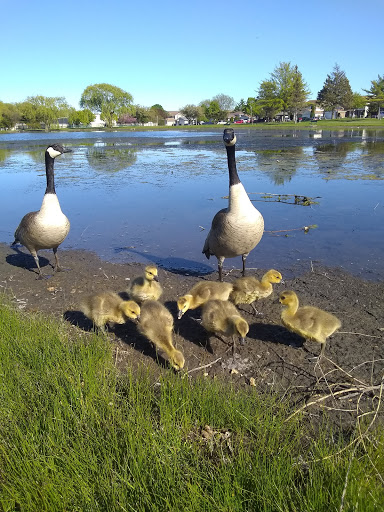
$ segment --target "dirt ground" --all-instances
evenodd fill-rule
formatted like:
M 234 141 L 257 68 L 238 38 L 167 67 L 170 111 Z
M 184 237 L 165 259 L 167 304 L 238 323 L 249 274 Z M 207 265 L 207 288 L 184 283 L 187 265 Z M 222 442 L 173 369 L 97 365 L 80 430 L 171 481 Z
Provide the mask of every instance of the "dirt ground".
M 214 336 L 209 336 L 195 319 L 199 318 L 200 310 L 189 311 L 178 321 L 176 299 L 187 292 L 199 279 L 217 280 L 217 273 L 201 276 L 192 276 L 159 269 L 159 278 L 164 290 L 161 300 L 169 308 L 175 319 L 174 345 L 183 352 L 186 361 L 185 370 L 192 375 L 203 375 L 207 378 L 226 377 L 242 385 L 256 384 L 259 389 L 291 389 L 303 390 L 312 388 L 326 375 L 327 387 L 337 382 L 354 382 L 358 379 L 368 385 L 380 383 L 384 368 L 384 283 L 362 280 L 339 269 L 325 268 L 313 263 L 312 267 L 296 271 L 296 277 L 284 280 L 284 284 L 276 285 L 273 296 L 258 303 L 258 310 L 264 314 L 256 316 L 250 306 L 241 307 L 241 313 L 251 326 L 245 345 L 238 345 L 234 356 L 229 345 Z M 125 292 L 130 280 L 143 272 L 144 264 L 120 264 L 101 261 L 95 254 L 83 251 L 59 251 L 61 265 L 68 270 L 54 275 L 50 264 L 54 261 L 52 251 L 41 251 L 40 260 L 43 273 L 52 276 L 48 279 L 38 280 L 34 260 L 23 246 L 16 250 L 4 244 L 0 244 L 0 287 L 12 300 L 17 308 L 29 312 L 38 311 L 62 320 L 73 332 L 92 331 L 92 325 L 78 309 L 83 297 L 101 291 L 112 290 L 119 293 Z M 285 329 L 280 322 L 281 305 L 277 302 L 278 294 L 285 289 L 292 289 L 296 291 L 302 304 L 314 305 L 337 315 L 342 322 L 341 332 L 333 335 L 328 342 L 324 358 L 320 366 L 315 364 L 321 347 L 315 342 L 306 341 Z M 124 325 L 109 329 L 108 338 L 116 347 L 115 356 L 116 364 L 122 371 L 143 364 L 160 372 L 171 371 L 169 365 L 144 337 L 139 334 L 134 323 L 128 322 Z M 240 276 L 240 272 L 232 271 L 224 279 L 229 282 Z M 255 273 L 260 278 L 267 269 L 261 269 Z

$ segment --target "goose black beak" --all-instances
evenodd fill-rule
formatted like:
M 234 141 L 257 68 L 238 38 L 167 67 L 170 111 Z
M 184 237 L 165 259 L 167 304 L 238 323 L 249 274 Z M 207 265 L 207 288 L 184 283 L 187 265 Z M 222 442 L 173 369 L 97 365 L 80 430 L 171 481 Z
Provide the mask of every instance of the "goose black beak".
M 233 140 L 235 136 L 234 134 L 234 130 L 232 129 L 226 129 L 224 130 L 223 139 L 225 144 L 230 144 Z
M 63 153 L 66 153 L 73 152 L 72 149 L 68 148 L 64 148 L 63 146 Z
M 183 311 L 181 310 L 179 310 L 178 313 L 178 319 L 181 319 L 183 315 Z

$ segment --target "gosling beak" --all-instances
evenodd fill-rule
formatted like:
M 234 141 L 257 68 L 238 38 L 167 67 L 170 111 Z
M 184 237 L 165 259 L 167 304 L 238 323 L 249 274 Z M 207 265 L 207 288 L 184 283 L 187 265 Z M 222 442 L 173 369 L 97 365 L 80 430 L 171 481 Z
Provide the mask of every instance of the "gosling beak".
M 285 281 L 282 279 L 280 282 L 280 284 L 285 284 Z
M 246 338 L 244 337 L 240 337 L 240 344 L 242 345 L 246 344 L 245 343 Z
M 178 319 L 181 319 L 183 315 L 184 314 L 182 310 L 178 310 Z
M 67 153 L 72 152 L 72 149 L 63 147 L 63 153 Z
M 159 281 L 158 276 L 154 276 L 154 281 L 158 282 Z

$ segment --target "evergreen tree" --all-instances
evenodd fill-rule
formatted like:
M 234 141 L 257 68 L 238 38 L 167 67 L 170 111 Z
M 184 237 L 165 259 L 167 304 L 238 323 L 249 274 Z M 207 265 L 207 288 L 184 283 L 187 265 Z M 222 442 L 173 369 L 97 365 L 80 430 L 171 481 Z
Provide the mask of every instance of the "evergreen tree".
M 382 76 L 378 75 L 377 80 L 372 80 L 370 89 L 364 90 L 367 94 L 369 102 L 369 111 L 371 115 L 377 113 L 379 119 L 381 114 L 380 110 L 380 106 L 384 103 L 384 75 Z
M 332 120 L 334 117 L 335 109 L 339 107 L 346 109 L 352 108 L 353 103 L 353 93 L 348 79 L 344 71 L 341 70 L 337 63 L 336 63 L 331 74 L 328 74 L 322 89 L 318 92 L 317 101 L 325 110 L 330 110 L 332 113 Z
M 307 85 L 303 79 L 302 75 L 297 66 L 295 66 L 294 69 L 291 86 L 291 90 L 290 94 L 288 98 L 287 107 L 289 112 L 293 115 L 293 119 L 296 124 L 299 111 L 303 109 L 306 103 L 307 98 L 309 93 Z

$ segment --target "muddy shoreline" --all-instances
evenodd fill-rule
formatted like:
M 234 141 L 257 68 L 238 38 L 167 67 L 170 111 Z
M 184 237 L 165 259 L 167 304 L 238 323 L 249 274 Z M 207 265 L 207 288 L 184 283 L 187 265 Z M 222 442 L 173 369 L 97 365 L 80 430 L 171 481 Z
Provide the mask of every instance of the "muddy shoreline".
M 259 389 L 309 389 L 318 383 L 319 372 L 330 372 L 328 383 L 347 378 L 345 374 L 337 370 L 337 366 L 367 383 L 379 383 L 384 369 L 384 283 L 363 280 L 337 268 L 327 268 L 313 263 L 311 268 L 295 268 L 295 277 L 285 278 L 285 283 L 276 286 L 273 296 L 259 303 L 262 316 L 254 316 L 251 306 L 244 306 L 241 312 L 251 326 L 245 346 L 239 346 L 234 357 L 228 346 L 214 336 L 208 337 L 205 331 L 195 320 L 199 315 L 199 310 L 187 312 L 181 320 L 177 320 L 176 299 L 185 293 L 200 279 L 217 280 L 217 273 L 200 276 L 186 275 L 159 268 L 159 278 L 164 290 L 161 300 L 171 311 L 175 319 L 175 345 L 184 353 L 187 371 L 217 362 L 193 373 L 207 377 L 224 376 L 248 386 L 252 377 Z M 54 275 L 52 271 L 53 251 L 41 251 L 40 261 L 43 273 L 53 277 L 39 281 L 33 259 L 22 246 L 15 250 L 5 244 L 0 244 L 0 288 L 12 301 L 16 308 L 31 313 L 40 312 L 62 321 L 76 334 L 92 331 L 92 326 L 78 309 L 83 296 L 107 290 L 124 293 L 131 279 L 141 274 L 145 265 L 141 263 L 120 264 L 103 261 L 93 253 L 85 251 L 60 250 L 61 265 L 68 270 Z M 296 291 L 302 304 L 314 305 L 337 315 L 342 322 L 341 332 L 334 335 L 327 344 L 326 357 L 320 368 L 315 366 L 313 357 L 319 354 L 320 346 L 314 342 L 303 343 L 303 339 L 282 327 L 280 320 L 281 305 L 276 301 L 279 292 L 290 288 Z M 169 365 L 138 332 L 134 324 L 129 322 L 108 331 L 108 340 L 114 345 L 116 364 L 123 371 L 143 364 L 156 371 L 169 371 Z M 238 271 L 232 269 L 224 279 L 230 282 L 241 275 Z M 260 278 L 267 268 L 252 272 Z

